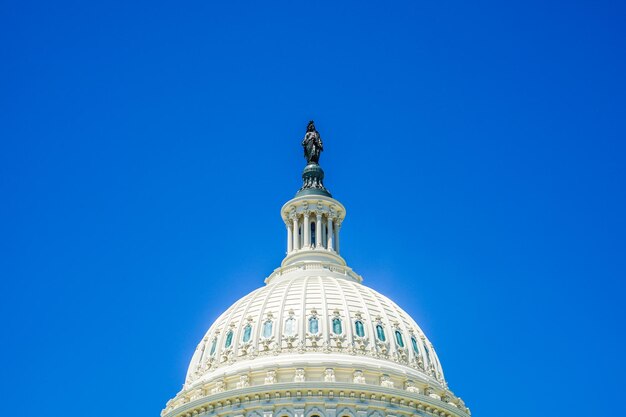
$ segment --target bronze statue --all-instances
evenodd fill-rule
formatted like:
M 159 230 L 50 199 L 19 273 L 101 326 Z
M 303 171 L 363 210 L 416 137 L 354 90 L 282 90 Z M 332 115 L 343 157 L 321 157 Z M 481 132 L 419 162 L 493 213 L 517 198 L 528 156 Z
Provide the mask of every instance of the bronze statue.
M 321 138 L 315 127 L 314 122 L 310 121 L 307 127 L 306 133 L 302 143 L 304 150 L 304 155 L 307 161 L 307 164 L 302 173 L 303 185 L 295 196 L 308 195 L 320 195 L 332 197 L 329 191 L 323 186 L 324 172 L 319 163 L 320 154 L 323 150 L 323 146 Z
M 303 140 L 302 145 L 304 149 L 304 155 L 307 160 L 307 164 L 318 164 L 320 156 L 320 154 L 323 150 L 323 146 L 321 138 L 315 127 L 314 122 L 310 121 L 307 127 L 307 131 Z

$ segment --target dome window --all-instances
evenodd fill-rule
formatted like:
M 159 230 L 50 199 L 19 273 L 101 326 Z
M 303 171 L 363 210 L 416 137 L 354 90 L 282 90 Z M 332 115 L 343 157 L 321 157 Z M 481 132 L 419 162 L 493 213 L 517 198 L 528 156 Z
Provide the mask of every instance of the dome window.
M 343 333 L 342 326 L 342 322 L 340 318 L 337 317 L 333 319 L 332 324 L 333 329 L 333 333 L 337 335 L 341 335 Z
M 284 331 L 286 336 L 292 336 L 295 334 L 296 330 L 296 319 L 292 317 L 289 317 L 285 322 Z
M 416 337 L 411 337 L 411 341 L 413 349 L 415 354 L 418 355 L 420 354 L 417 342 L 418 341 L 414 338 Z
M 429 348 L 425 345 L 427 344 L 424 344 L 424 348 L 426 356 L 427 361 L 430 363 L 430 353 Z
M 215 352 L 217 343 L 217 338 L 214 338 L 211 345 L 210 351 L 210 355 L 213 356 Z
M 309 320 L 309 332 L 312 334 L 317 334 L 319 331 L 319 320 L 315 317 L 311 317 Z
M 232 330 L 227 333 L 225 344 L 225 348 L 229 348 L 231 346 L 232 342 L 233 335 L 233 331 Z
M 355 322 L 355 327 L 356 333 L 358 337 L 365 337 L 364 326 L 362 321 L 358 320 L 356 321 Z
M 396 344 L 402 348 L 404 348 L 404 344 L 403 337 L 400 331 L 398 330 L 395 331 Z
M 273 324 L 271 320 L 268 320 L 264 323 L 263 328 L 263 336 L 264 338 L 268 338 L 272 336 L 272 330 Z
M 382 326 L 383 325 L 378 324 L 376 327 L 376 331 L 378 339 L 383 342 L 387 341 L 386 340 L 386 338 L 384 330 Z
M 251 338 L 251 334 L 252 326 L 249 324 L 245 326 L 242 339 L 244 343 L 245 343 L 249 342 Z

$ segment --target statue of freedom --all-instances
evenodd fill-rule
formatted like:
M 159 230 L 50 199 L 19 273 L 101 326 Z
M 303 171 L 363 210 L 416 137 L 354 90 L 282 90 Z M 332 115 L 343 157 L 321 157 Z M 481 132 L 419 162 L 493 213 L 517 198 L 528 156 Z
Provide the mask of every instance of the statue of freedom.
M 314 122 L 310 121 L 307 127 L 307 130 L 304 138 L 302 142 L 302 145 L 304 149 L 304 155 L 307 160 L 307 164 L 318 164 L 320 156 L 320 154 L 323 150 L 323 146 L 321 138 L 315 127 Z

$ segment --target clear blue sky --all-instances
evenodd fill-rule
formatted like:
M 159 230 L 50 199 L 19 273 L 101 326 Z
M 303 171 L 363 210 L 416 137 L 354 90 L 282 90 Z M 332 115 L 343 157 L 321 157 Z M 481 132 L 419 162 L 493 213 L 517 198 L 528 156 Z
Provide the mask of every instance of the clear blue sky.
M 626 6 L 617 1 L 429 2 L 170 2 L 3 1 L 0 5 L 0 387 L 3 415 L 109 416 L 113 409 L 121 415 L 155 416 L 180 387 L 194 348 L 216 316 L 238 298 L 258 287 L 282 259 L 286 236 L 278 208 L 297 191 L 304 162 L 300 142 L 309 119 L 314 119 L 327 147 L 321 159 L 327 187 L 349 210 L 342 231 L 342 254 L 369 285 L 392 298 L 419 322 L 436 346 L 452 389 L 480 416 L 551 416 L 612 415 L 623 397 L 625 365 L 626 192 Z

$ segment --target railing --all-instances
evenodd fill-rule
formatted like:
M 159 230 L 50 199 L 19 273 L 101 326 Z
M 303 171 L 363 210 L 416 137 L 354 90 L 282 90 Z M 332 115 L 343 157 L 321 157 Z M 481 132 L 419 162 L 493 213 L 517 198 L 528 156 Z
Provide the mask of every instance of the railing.
M 298 263 L 275 269 L 265 280 L 265 283 L 269 283 L 273 279 L 298 270 L 312 270 L 325 269 L 331 272 L 344 275 L 360 283 L 362 282 L 363 278 L 352 270 L 350 267 L 327 263 L 317 262 L 308 262 L 304 261 Z

